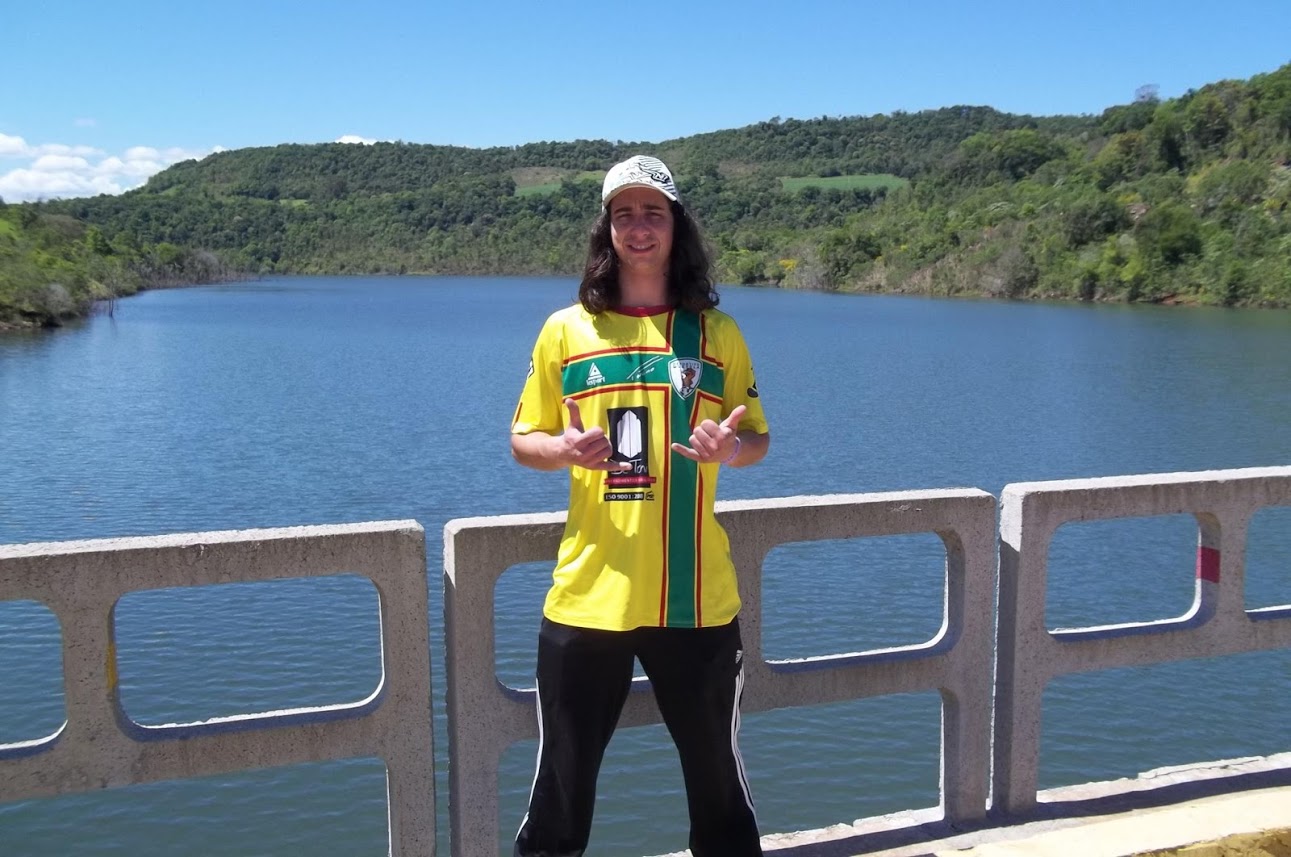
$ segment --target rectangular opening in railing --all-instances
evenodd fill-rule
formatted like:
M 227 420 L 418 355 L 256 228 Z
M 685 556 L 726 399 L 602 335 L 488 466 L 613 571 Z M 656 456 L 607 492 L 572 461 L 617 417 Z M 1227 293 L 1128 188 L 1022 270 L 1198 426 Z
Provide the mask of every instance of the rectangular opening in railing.
M 513 565 L 505 570 L 498 580 L 493 592 L 495 607 L 492 628 L 495 651 L 495 669 L 499 681 L 511 688 L 524 689 L 533 688 L 535 681 L 536 655 L 536 643 L 542 617 L 543 602 L 552 581 L 553 561 L 544 560 Z
M 112 610 L 122 712 L 137 724 L 154 726 L 303 708 L 358 703 L 378 690 L 382 674 L 380 615 L 377 590 L 369 578 L 352 574 L 130 592 Z
M 1291 695 L 1276 689 L 1286 687 L 1291 651 L 1285 649 L 1065 675 L 1054 678 L 1044 692 L 1038 788 L 1047 789 L 1093 781 L 1111 781 L 1162 768 L 1287 752 L 1291 747 Z
M 767 660 L 776 661 L 922 645 L 935 639 L 945 621 L 946 551 L 943 541 L 933 532 L 849 539 L 783 543 L 771 549 L 762 564 L 762 654 Z
M 57 616 L 45 605 L 37 600 L 0 601 L 0 676 L 4 677 L 4 692 L 0 694 L 0 744 L 29 745 L 50 737 L 60 729 L 66 717 L 62 675 L 62 639 Z
M 768 833 L 825 828 L 843 821 L 938 805 L 942 699 L 935 691 L 745 713 L 742 718 L 739 742 L 762 830 Z M 687 849 L 687 810 L 682 775 L 673 743 L 662 723 L 618 729 L 609 745 L 600 774 L 592 839 L 599 852 L 610 854 L 667 854 Z M 528 802 L 538 741 L 530 739 L 512 743 L 501 755 L 498 786 L 497 840 L 507 854 Z
M 1193 515 L 1179 514 L 1063 523 L 1055 532 L 1048 548 L 1048 575 L 1046 583 L 1045 622 L 1049 629 L 1068 629 L 1178 619 L 1191 611 L 1197 598 L 1196 561 L 1198 550 L 1198 523 Z
M 381 759 L 359 758 L 250 770 L 216 776 L 172 780 L 0 805 L 0 852 L 9 855 L 76 855 L 80 857 L 110 857 L 121 854 L 121 843 L 153 843 L 153 847 L 140 853 L 174 855 L 385 855 L 388 847 L 386 769 Z
M 1260 611 L 1275 608 L 1291 609 L 1291 507 L 1270 507 L 1259 510 L 1252 518 L 1249 527 L 1246 553 L 1245 606 L 1248 611 Z

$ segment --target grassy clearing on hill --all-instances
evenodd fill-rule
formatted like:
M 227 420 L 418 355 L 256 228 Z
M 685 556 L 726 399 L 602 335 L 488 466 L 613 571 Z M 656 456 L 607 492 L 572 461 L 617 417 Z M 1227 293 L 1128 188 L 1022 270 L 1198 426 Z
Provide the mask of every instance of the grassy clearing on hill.
M 516 180 L 516 186 L 515 195 L 521 197 L 551 194 L 560 190 L 563 181 L 567 180 L 576 182 L 593 181 L 598 184 L 604 179 L 604 172 L 599 171 L 547 170 L 529 170 L 525 178 L 530 180 L 537 175 L 543 175 L 548 179 L 539 183 L 527 184 L 521 182 L 520 178 L 513 173 Z M 549 177 L 551 173 L 556 173 L 560 176 L 553 180 Z
M 544 195 L 553 193 L 559 190 L 561 186 L 560 181 L 522 187 L 517 185 L 515 195 L 520 197 Z

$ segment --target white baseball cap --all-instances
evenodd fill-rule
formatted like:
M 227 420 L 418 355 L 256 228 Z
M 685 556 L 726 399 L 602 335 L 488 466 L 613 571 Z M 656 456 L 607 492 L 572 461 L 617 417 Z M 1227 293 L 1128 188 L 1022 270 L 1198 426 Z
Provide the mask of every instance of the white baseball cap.
M 679 202 L 679 195 L 672 175 L 666 165 L 657 158 L 644 155 L 636 155 L 611 167 L 605 178 L 602 193 L 603 206 L 608 206 L 613 197 L 623 190 L 633 187 L 647 187 L 658 191 L 671 201 Z

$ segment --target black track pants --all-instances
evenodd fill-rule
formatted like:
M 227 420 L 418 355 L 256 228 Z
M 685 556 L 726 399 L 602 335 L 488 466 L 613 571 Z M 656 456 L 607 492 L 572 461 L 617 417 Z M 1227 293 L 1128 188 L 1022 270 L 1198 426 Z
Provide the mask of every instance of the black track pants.
M 746 857 L 761 854 L 755 814 L 736 740 L 739 726 L 739 700 L 743 687 L 742 648 L 738 623 L 699 629 L 640 628 L 620 633 L 566 626 L 544 619 L 539 636 L 537 672 L 539 736 L 537 771 L 527 813 L 516 840 L 516 857 L 578 857 L 588 846 L 599 767 L 630 687 L 634 657 L 639 659 L 653 687 L 664 721 L 678 749 L 686 786 L 691 826 L 689 845 L 694 857 Z M 651 832 L 642 829 L 641 844 L 647 849 Z

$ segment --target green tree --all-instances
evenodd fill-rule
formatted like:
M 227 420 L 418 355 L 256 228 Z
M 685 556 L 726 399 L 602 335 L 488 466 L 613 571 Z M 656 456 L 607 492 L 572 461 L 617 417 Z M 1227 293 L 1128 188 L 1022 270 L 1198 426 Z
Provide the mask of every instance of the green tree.
M 1217 149 L 1226 141 L 1232 129 L 1228 107 L 1214 91 L 1202 91 L 1191 99 L 1184 110 L 1183 125 L 1188 140 L 1194 148 L 1202 152 Z
M 1068 245 L 1074 248 L 1103 238 L 1122 229 L 1129 222 L 1124 207 L 1114 199 L 1103 193 L 1091 192 L 1072 199 L 1063 215 L 1063 224 Z
M 91 226 L 87 229 L 85 239 L 86 245 L 92 253 L 102 256 L 107 256 L 112 255 L 114 251 L 111 245 L 101 231 L 97 226 Z
M 1171 266 L 1178 265 L 1190 257 L 1200 254 L 1202 247 L 1201 224 L 1191 210 L 1179 203 L 1166 203 L 1152 208 L 1138 223 L 1136 233 L 1141 248 L 1147 258 L 1156 258 Z

